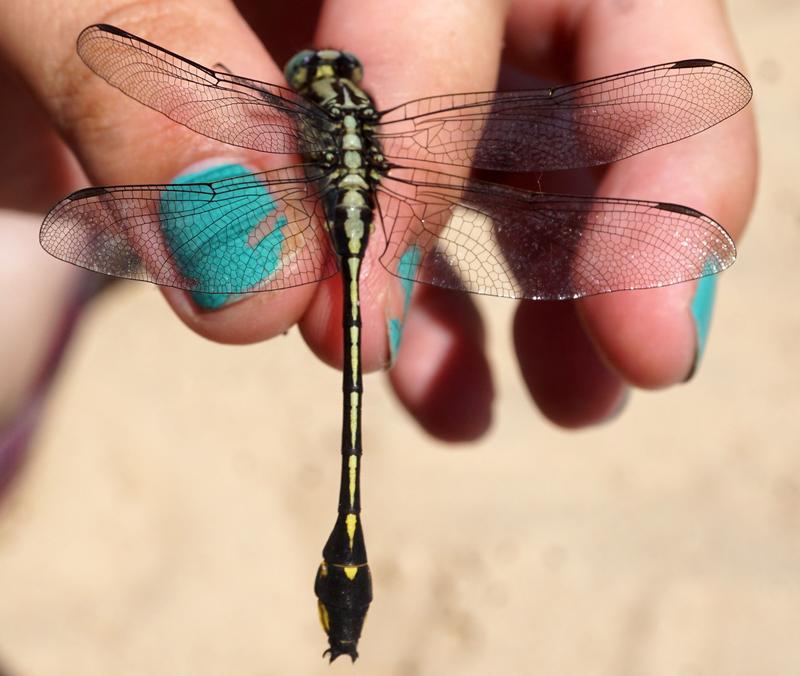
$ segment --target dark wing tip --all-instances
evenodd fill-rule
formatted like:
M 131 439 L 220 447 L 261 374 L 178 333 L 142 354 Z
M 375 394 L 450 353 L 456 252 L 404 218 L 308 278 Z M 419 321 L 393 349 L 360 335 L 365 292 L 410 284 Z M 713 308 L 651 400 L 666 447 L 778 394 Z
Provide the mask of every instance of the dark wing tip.
M 93 24 L 83 29 L 78 36 L 77 42 L 79 45 L 88 38 L 99 33 L 107 33 L 123 37 L 131 37 L 130 34 L 117 27 L 107 24 Z
M 89 61 L 92 57 L 84 55 L 83 48 L 86 42 L 100 33 L 105 33 L 128 40 L 133 44 L 125 46 L 135 49 L 145 48 L 145 51 L 154 52 L 151 58 L 158 58 L 171 57 L 200 70 L 211 76 L 217 78 L 214 70 L 192 61 L 181 55 L 166 49 L 152 42 L 112 25 L 106 24 L 93 24 L 82 30 L 77 39 L 77 50 L 82 59 L 92 68 L 94 68 Z M 102 73 L 97 73 L 106 78 Z
M 129 37 L 132 35 L 124 30 L 112 25 L 108 24 L 95 24 L 89 28 L 94 28 L 101 31 L 111 33 L 120 36 L 125 37 Z
M 40 242 L 44 248 L 50 252 L 43 242 L 44 235 L 49 231 L 53 223 L 72 202 L 83 200 L 108 194 L 109 192 L 105 187 L 88 187 L 72 193 L 65 197 L 51 208 L 45 217 L 40 230 Z
M 722 265 L 721 269 L 727 268 L 735 261 L 737 254 L 736 245 L 729 233 L 718 223 L 713 219 L 699 211 L 687 206 L 671 203 L 660 202 L 653 205 L 658 209 L 686 216 L 690 218 L 699 219 L 704 221 L 715 228 L 720 241 L 724 241 L 730 252 L 730 255 L 727 262 Z
M 101 187 L 89 187 L 77 191 L 67 196 L 66 200 L 71 201 L 108 194 L 108 189 Z
M 687 59 L 678 61 L 671 66 L 672 69 L 676 69 L 691 68 L 711 66 L 718 64 L 719 62 L 707 59 L 696 58 L 694 59 Z
M 102 38 L 102 34 L 109 34 L 121 37 L 131 37 L 129 34 L 114 26 L 106 24 L 93 24 L 83 29 L 78 36 L 76 42 L 76 50 L 82 59 L 85 50 L 88 44 L 99 38 Z
M 658 202 L 655 206 L 659 209 L 666 211 L 672 212 L 691 217 L 707 218 L 702 213 L 689 207 L 682 205 L 671 203 Z
M 101 187 L 89 187 L 72 193 L 64 198 L 52 207 L 45 217 L 42 223 L 39 234 L 39 240 L 42 247 L 49 253 L 58 258 L 63 258 L 51 250 L 47 243 L 47 239 L 51 234 L 52 225 L 57 222 L 63 211 L 70 203 L 81 200 L 104 195 L 109 193 L 108 189 Z
M 740 100 L 740 105 L 738 110 L 745 106 L 751 100 L 753 92 L 751 83 L 745 75 L 736 68 L 725 63 L 708 59 L 697 58 L 695 59 L 687 59 L 675 62 L 670 69 L 686 69 L 708 67 L 716 67 L 721 70 L 726 72 L 741 82 L 746 87 L 746 96 Z

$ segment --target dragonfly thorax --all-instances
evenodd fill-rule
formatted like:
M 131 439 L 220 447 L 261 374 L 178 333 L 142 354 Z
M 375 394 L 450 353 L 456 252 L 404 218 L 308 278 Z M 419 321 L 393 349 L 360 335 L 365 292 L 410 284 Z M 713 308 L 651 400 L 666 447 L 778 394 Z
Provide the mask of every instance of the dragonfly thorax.
M 351 54 L 334 50 L 307 50 L 296 54 L 285 67 L 286 79 L 299 94 L 324 110 L 331 139 L 330 145 L 320 154 L 306 155 L 306 162 L 317 165 L 308 176 L 316 176 L 319 169 L 324 169 L 323 176 L 317 180 L 325 197 L 322 202 L 325 214 L 325 225 L 331 237 L 334 251 L 343 263 L 351 257 L 360 259 L 364 254 L 373 225 L 374 195 L 380 176 L 386 172 L 387 166 L 381 147 L 374 135 L 374 126 L 378 119 L 371 97 L 358 86 L 363 74 L 363 69 L 359 60 Z

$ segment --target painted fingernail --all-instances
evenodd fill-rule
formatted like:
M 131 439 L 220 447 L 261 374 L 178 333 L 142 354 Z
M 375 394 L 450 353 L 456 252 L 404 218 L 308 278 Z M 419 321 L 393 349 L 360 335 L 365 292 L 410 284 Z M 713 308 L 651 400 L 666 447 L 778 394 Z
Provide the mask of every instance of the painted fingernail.
M 387 315 L 387 327 L 389 343 L 390 360 L 388 367 L 393 366 L 396 361 L 402 338 L 403 330 L 411 299 L 415 279 L 421 257 L 421 252 L 418 247 L 412 245 L 402 255 L 397 266 L 397 274 L 400 278 L 399 282 L 400 296 L 399 302 L 390 302 Z
M 171 183 L 177 187 L 196 183 L 194 191 L 164 189 L 160 199 L 160 214 L 164 237 L 182 274 L 196 281 L 200 288 L 215 289 L 215 292 L 191 291 L 192 298 L 201 308 L 212 310 L 244 298 L 243 294 L 231 293 L 236 288 L 244 292 L 275 272 L 281 260 L 281 248 L 284 238 L 282 229 L 286 222 L 285 216 L 277 213 L 277 206 L 264 183 L 255 178 L 253 173 L 240 164 L 221 164 L 181 175 Z M 212 187 L 211 182 L 223 182 Z M 259 227 L 263 222 L 270 227 Z
M 699 279 L 691 307 L 691 313 L 694 320 L 696 340 L 695 355 L 691 370 L 685 381 L 690 380 L 696 372 L 705 350 L 715 298 L 717 278 L 712 274 Z

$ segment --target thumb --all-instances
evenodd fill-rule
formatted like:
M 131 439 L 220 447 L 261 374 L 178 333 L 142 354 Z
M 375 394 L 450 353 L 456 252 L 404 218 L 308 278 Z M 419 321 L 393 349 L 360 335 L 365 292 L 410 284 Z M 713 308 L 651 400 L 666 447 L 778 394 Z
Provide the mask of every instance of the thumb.
M 204 182 L 287 165 L 287 157 L 260 153 L 243 147 L 234 147 L 201 135 L 224 116 L 214 111 L 193 115 L 195 132 L 119 93 L 90 71 L 87 65 L 130 95 L 165 113 L 164 97 L 176 98 L 169 106 L 181 105 L 175 87 L 160 81 L 154 65 L 141 59 L 130 45 L 148 47 L 148 43 L 161 44 L 171 52 L 157 52 L 180 75 L 204 75 L 207 71 L 179 58 L 179 53 L 201 64 L 217 63 L 223 56 L 228 68 L 268 82 L 283 82 L 282 73 L 230 2 L 210 1 L 159 5 L 113 2 L 117 9 L 91 12 L 82 1 L 80 10 L 67 8 L 56 23 L 48 18 L 57 14 L 49 1 L 38 3 L 0 17 L 0 45 L 76 153 L 90 179 L 97 185 L 128 183 L 168 183 L 189 169 L 193 181 Z M 240 302 L 223 305 L 217 312 L 207 312 L 201 294 L 195 294 L 193 303 L 185 293 L 166 290 L 168 300 L 184 321 L 201 334 L 226 342 L 245 342 L 266 338 L 286 330 L 303 312 L 314 290 L 312 285 L 279 294 L 249 294 Z M 91 28 L 81 34 L 86 18 L 113 23 L 149 42 L 135 42 L 111 29 Z M 203 228 L 200 219 L 179 224 L 186 228 Z M 126 67 L 136 71 L 136 82 L 130 77 Z

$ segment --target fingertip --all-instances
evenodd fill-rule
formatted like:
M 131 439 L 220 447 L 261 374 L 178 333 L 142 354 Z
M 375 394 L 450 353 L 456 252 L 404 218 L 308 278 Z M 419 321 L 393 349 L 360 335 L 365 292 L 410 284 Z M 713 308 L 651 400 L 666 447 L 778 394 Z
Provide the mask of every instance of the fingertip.
M 466 442 L 478 439 L 488 431 L 492 421 L 493 388 L 487 363 L 479 364 L 476 358 L 472 363 L 478 367 L 471 374 L 465 371 L 462 364 L 471 357 L 466 351 L 441 362 L 435 372 L 425 379 L 425 391 L 420 393 L 405 380 L 404 371 L 415 373 L 414 369 L 395 368 L 390 374 L 390 379 L 399 399 L 405 408 L 430 435 L 446 442 Z
M 597 347 L 613 370 L 627 383 L 645 389 L 657 389 L 683 382 L 691 371 L 697 349 L 697 336 L 690 309 L 694 283 L 688 283 L 663 288 L 602 295 L 585 299 L 577 305 L 581 322 Z
M 552 422 L 562 427 L 574 429 L 600 423 L 607 420 L 620 410 L 625 397 L 626 387 L 622 379 L 605 363 L 584 331 L 573 303 L 555 302 L 528 302 L 520 305 L 514 320 L 514 340 L 523 377 L 531 395 L 543 414 Z
M 459 442 L 474 440 L 484 434 L 491 424 L 494 392 L 490 369 L 483 346 L 483 327 L 471 299 L 462 294 L 427 288 L 418 297 L 408 317 L 403 333 L 403 341 L 397 364 L 389 373 L 391 383 L 400 401 L 428 433 L 444 441 Z
M 204 308 L 195 301 L 188 292 L 173 288 L 161 288 L 162 292 L 171 308 L 186 326 L 203 337 L 218 343 L 242 345 L 263 341 L 285 332 L 299 321 L 314 292 L 314 284 L 273 293 L 266 292 L 242 294 L 233 301 L 214 308 Z
M 341 277 L 337 274 L 334 278 L 325 281 L 318 285 L 317 291 L 299 324 L 300 333 L 314 354 L 323 362 L 334 368 L 341 369 L 343 364 L 342 303 L 343 287 Z M 363 337 L 370 332 L 361 332 L 362 343 L 361 347 L 362 367 L 364 350 Z

